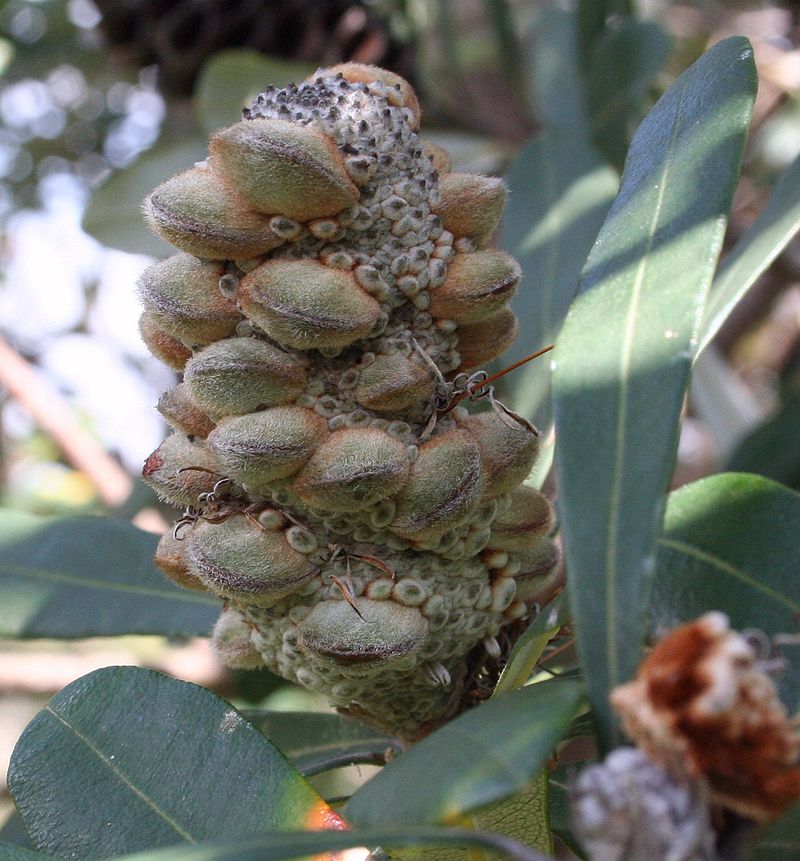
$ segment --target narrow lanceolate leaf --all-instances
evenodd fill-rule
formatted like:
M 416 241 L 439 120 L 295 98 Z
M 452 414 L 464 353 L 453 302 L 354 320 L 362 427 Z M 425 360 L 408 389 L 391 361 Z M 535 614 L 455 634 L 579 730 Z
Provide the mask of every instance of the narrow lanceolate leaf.
M 644 616 L 654 564 L 654 548 L 677 445 L 679 418 L 705 298 L 717 258 L 736 181 L 756 85 L 752 49 L 746 39 L 735 37 L 717 44 L 679 78 L 644 121 L 632 142 L 620 191 L 584 268 L 580 293 L 570 310 L 555 353 L 554 394 L 558 440 L 556 458 L 560 489 L 560 508 L 573 613 L 586 680 L 604 745 L 611 746 L 617 733 L 607 699 L 609 690 L 634 674 L 645 629 Z
M 758 628 L 768 636 L 796 633 L 800 609 L 800 542 L 800 495 L 778 483 L 756 475 L 725 473 L 697 481 L 669 494 L 663 533 L 658 539 L 657 570 L 650 608 L 655 631 L 692 619 L 710 610 L 722 610 L 729 616 L 734 629 Z M 785 650 L 790 663 L 778 679 L 792 709 L 800 702 L 800 666 L 796 649 Z
M 341 821 L 280 753 L 230 705 L 203 688 L 139 668 L 119 667 L 98 670 L 72 683 L 55 696 L 25 730 L 13 752 L 8 784 L 26 827 L 39 849 L 59 856 L 90 859 L 219 837 L 241 836 L 267 830 L 296 830 L 341 826 Z
M 538 772 L 556 744 L 563 736 L 578 708 L 580 690 L 576 684 L 566 681 L 553 681 L 530 686 L 485 703 L 445 725 L 390 763 L 375 777 L 357 790 L 347 805 L 347 819 L 361 828 L 382 825 L 454 823 L 465 815 L 522 790 Z
M 701 330 L 698 352 L 702 351 L 710 342 L 732 310 L 755 281 L 770 265 L 800 228 L 800 156 L 798 156 L 782 175 L 757 219 L 744 234 L 722 264 L 712 286 Z
M 219 608 L 219 601 L 208 594 L 177 588 L 155 569 L 152 558 L 158 538 L 123 522 L 99 517 L 45 518 L 10 510 L 0 511 L 0 636 L 19 638 L 76 638 L 127 634 L 206 635 L 211 630 Z

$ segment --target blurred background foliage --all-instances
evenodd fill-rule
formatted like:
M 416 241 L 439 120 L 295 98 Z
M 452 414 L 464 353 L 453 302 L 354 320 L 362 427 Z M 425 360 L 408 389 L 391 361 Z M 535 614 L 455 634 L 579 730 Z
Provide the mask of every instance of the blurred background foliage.
M 0 504 L 35 513 L 111 513 L 157 531 L 172 517 L 137 479 L 141 463 L 165 433 L 154 405 L 174 376 L 147 353 L 138 336 L 135 279 L 151 259 L 170 252 L 142 226 L 139 205 L 146 193 L 170 175 L 204 156 L 209 133 L 238 119 L 240 108 L 265 86 L 304 77 L 318 66 L 351 60 L 385 66 L 409 78 L 421 95 L 424 135 L 452 150 L 455 169 L 506 175 L 513 191 L 501 239 L 524 263 L 525 278 L 515 305 L 524 327 L 508 361 L 540 347 L 557 335 L 558 309 L 543 309 L 536 292 L 543 262 L 523 251 L 537 230 L 554 230 L 553 214 L 568 217 L 575 228 L 556 276 L 576 285 L 581 265 L 611 201 L 632 132 L 663 89 L 713 42 L 737 32 L 754 43 L 761 89 L 727 240 L 732 245 L 758 215 L 776 179 L 800 152 L 800 10 L 795 3 L 642 0 L 637 6 L 622 0 L 366 0 L 7 0 L 0 5 Z M 795 239 L 751 289 L 698 364 L 681 440 L 675 486 L 725 468 L 757 472 L 800 489 L 800 244 Z M 79 675 L 107 662 L 155 665 L 255 704 L 275 691 L 270 675 L 225 676 L 197 642 L 165 649 L 162 642 L 131 640 L 113 644 L 59 644 L 41 661 L 43 644 L 0 646 L 0 689 L 12 727 L 0 726 L 0 759 L 43 698 Z M 505 380 L 502 395 L 513 408 L 547 426 L 547 372 L 535 363 Z M 538 210 L 524 190 L 547 186 L 557 204 Z

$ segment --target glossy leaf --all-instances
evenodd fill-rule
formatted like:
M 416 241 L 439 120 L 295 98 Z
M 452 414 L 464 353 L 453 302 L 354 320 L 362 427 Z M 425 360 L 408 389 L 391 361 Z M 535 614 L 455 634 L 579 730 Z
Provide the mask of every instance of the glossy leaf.
M 308 712 L 286 712 L 253 710 L 245 713 L 245 717 L 285 754 L 303 775 L 308 776 L 330 769 L 352 764 L 383 764 L 387 750 L 400 752 L 401 748 L 397 739 L 358 721 L 335 714 Z
M 524 789 L 539 770 L 557 742 L 562 738 L 578 708 L 580 690 L 576 684 L 559 680 L 530 686 L 497 698 L 463 714 L 428 736 L 389 764 L 375 777 L 356 791 L 345 809 L 348 820 L 360 827 L 383 825 L 453 823 L 463 816 Z
M 639 128 L 631 146 L 620 190 L 583 271 L 580 293 L 569 312 L 555 352 L 554 395 L 558 439 L 556 460 L 560 489 L 560 509 L 574 621 L 588 688 L 604 746 L 612 746 L 618 732 L 607 699 L 609 689 L 633 675 L 639 660 L 655 545 L 677 446 L 678 424 L 704 301 L 716 261 L 737 177 L 756 86 L 752 49 L 746 39 L 734 37 L 717 44 L 677 79 Z
M 218 837 L 234 837 L 267 830 L 337 827 L 338 818 L 282 755 L 228 704 L 203 688 L 140 668 L 116 667 L 96 671 L 65 687 L 28 725 L 14 751 L 9 772 L 9 788 L 34 843 L 43 851 L 68 857 L 95 858 Z
M 220 602 L 210 594 L 179 588 L 166 579 L 155 567 L 152 558 L 158 538 L 122 521 L 99 517 L 46 518 L 5 509 L 0 517 L 0 636 L 20 638 L 46 637 L 67 639 L 125 634 L 208 635 L 219 612 Z
M 652 624 L 656 629 L 670 627 L 713 609 L 725 612 L 737 630 L 756 626 L 769 636 L 795 633 L 800 612 L 800 581 L 797 576 L 800 565 L 800 495 L 778 483 L 755 475 L 727 473 L 708 477 L 670 493 L 662 535 L 658 540 L 657 571 L 651 603 Z M 794 659 L 779 680 L 793 707 L 800 701 L 800 662 Z M 795 649 L 792 658 L 800 657 Z
M 159 143 L 129 166 L 115 173 L 93 193 L 83 217 L 83 229 L 104 245 L 124 251 L 156 257 L 165 257 L 175 253 L 175 249 L 150 231 L 145 225 L 141 210 L 142 201 L 160 184 L 172 176 L 189 168 L 196 162 L 207 157 L 207 142 L 204 137 L 188 134 L 179 142 Z
M 239 48 L 217 52 L 203 65 L 195 87 L 194 102 L 198 122 L 209 135 L 242 119 L 242 109 L 249 104 L 270 85 L 282 88 L 291 82 L 299 83 L 312 73 L 315 67 L 311 64 L 299 61 L 267 56 L 254 49 Z
M 766 270 L 800 228 L 800 155 L 783 173 L 758 217 L 740 239 L 721 265 L 712 287 L 701 331 L 698 353 L 706 347 L 720 328 L 732 310 L 762 273 Z

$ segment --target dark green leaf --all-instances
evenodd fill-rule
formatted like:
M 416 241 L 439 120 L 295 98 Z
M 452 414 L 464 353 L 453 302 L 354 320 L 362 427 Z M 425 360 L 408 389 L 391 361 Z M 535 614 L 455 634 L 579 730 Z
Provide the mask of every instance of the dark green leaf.
M 462 715 L 431 734 L 392 762 L 353 795 L 345 810 L 348 819 L 359 826 L 450 823 L 464 815 L 522 790 L 537 773 L 557 742 L 562 738 L 577 710 L 580 694 L 578 684 L 558 680 L 529 686 L 494 699 Z
M 5 844 L 12 844 L 21 848 L 34 850 L 34 847 L 25 828 L 21 818 L 17 812 L 13 810 L 3 823 L 2 828 L 0 828 L 0 843 Z
M 50 637 L 67 639 L 125 634 L 207 635 L 219 611 L 219 601 L 211 595 L 177 587 L 156 570 L 152 558 L 158 538 L 122 521 L 99 517 L 45 518 L 5 509 L 0 517 L 0 636 L 20 638 Z
M 0 861 L 45 861 L 50 857 L 9 843 L 0 843 Z
M 104 245 L 131 253 L 144 254 L 156 257 L 164 257 L 176 253 L 174 248 L 156 236 L 146 227 L 142 217 L 141 203 L 154 188 L 175 174 L 188 169 L 196 162 L 207 158 L 207 143 L 202 137 L 189 135 L 178 143 L 160 143 L 128 167 L 113 174 L 92 196 L 83 218 L 83 229 Z
M 642 124 L 632 143 L 620 191 L 584 268 L 580 292 L 567 317 L 555 354 L 554 395 L 558 440 L 556 459 L 560 489 L 560 509 L 573 613 L 587 684 L 604 746 L 611 746 L 616 738 L 616 724 L 607 700 L 609 689 L 629 678 L 638 666 L 653 566 L 654 546 L 677 448 L 678 426 L 704 300 L 718 254 L 736 180 L 756 86 L 752 49 L 746 39 L 735 37 L 719 43 L 679 77 Z
M 330 769 L 357 763 L 372 763 L 383 764 L 387 750 L 401 751 L 397 739 L 355 720 L 334 714 L 306 712 L 272 712 L 253 710 L 245 713 L 245 717 L 272 741 L 292 762 L 301 773 L 308 776 Z
M 753 852 L 749 857 L 751 861 L 800 861 L 800 806 L 795 805 L 782 817 L 776 822 L 769 826 L 761 836 Z
M 795 632 L 800 614 L 800 542 L 800 495 L 773 481 L 754 475 L 728 473 L 704 478 L 670 494 L 662 534 L 658 541 L 657 569 L 651 606 L 654 627 L 665 627 L 694 618 L 710 610 L 721 610 L 729 616 L 733 627 L 740 629 L 756 626 L 769 636 Z M 800 663 L 795 661 L 779 679 L 793 706 L 800 698 Z
M 229 704 L 203 688 L 140 668 L 118 667 L 96 671 L 72 683 L 53 698 L 24 731 L 13 753 L 8 785 L 34 843 L 45 852 L 86 859 L 220 837 L 236 837 L 261 831 L 323 827 L 330 822 L 331 810 L 280 753 Z
M 194 93 L 194 101 L 198 122 L 209 135 L 242 119 L 242 108 L 250 104 L 258 94 L 264 91 L 268 85 L 283 87 L 292 82 L 300 82 L 313 73 L 315 67 L 309 63 L 265 55 L 254 49 L 239 48 L 217 52 L 202 67 Z

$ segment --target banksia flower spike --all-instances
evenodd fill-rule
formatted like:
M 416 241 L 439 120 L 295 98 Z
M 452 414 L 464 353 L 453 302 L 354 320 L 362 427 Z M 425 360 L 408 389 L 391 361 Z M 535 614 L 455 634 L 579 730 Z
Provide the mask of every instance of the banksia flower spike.
M 213 638 L 220 657 L 235 667 L 263 666 L 328 697 L 336 707 L 411 738 L 459 710 L 481 641 L 495 657 L 499 632 L 529 612 L 526 603 L 558 561 L 550 536 L 552 513 L 546 499 L 523 483 L 538 453 L 536 431 L 492 400 L 492 411 L 471 415 L 458 400 L 478 393 L 469 371 L 499 355 L 513 339 L 517 323 L 508 307 L 521 273 L 512 257 L 486 247 L 503 210 L 504 186 L 496 179 L 450 173 L 447 153 L 419 139 L 419 107 L 410 85 L 392 72 L 347 63 L 282 90 L 269 88 L 245 111 L 243 121 L 213 136 L 207 161 L 164 183 L 144 203 L 150 226 L 181 251 L 142 275 L 143 335 L 154 354 L 184 373 L 183 382 L 162 397 L 158 407 L 175 431 L 146 462 L 145 479 L 167 500 L 186 509 L 173 534 L 164 538 L 156 560 L 166 575 L 191 588 L 208 588 L 226 604 Z

